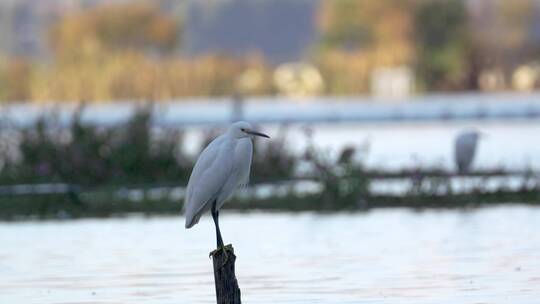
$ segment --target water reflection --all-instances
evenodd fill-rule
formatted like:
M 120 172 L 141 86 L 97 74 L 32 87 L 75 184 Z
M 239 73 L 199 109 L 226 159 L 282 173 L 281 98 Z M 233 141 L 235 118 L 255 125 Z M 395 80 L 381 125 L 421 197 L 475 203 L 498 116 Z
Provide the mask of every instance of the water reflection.
M 237 255 L 237 274 L 245 303 L 474 303 L 495 302 L 536 303 L 539 295 L 540 271 L 540 208 L 514 206 L 461 211 L 433 211 L 415 212 L 404 209 L 380 210 L 354 214 L 272 213 L 224 213 L 222 217 L 225 241 L 234 243 Z M 211 262 L 207 255 L 215 243 L 211 218 L 203 218 L 197 228 L 184 231 L 181 217 L 153 218 L 149 219 L 134 217 L 125 219 L 84 220 L 60 222 L 28 222 L 0 224 L 0 303 L 205 303 L 215 303 Z

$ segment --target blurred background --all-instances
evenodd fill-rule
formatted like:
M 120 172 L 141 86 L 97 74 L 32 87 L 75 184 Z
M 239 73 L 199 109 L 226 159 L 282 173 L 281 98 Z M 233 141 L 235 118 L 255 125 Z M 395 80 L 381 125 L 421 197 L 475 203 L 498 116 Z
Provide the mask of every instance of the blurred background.
M 232 122 L 245 119 L 272 137 L 271 141 L 256 140 L 250 185 L 226 203 L 221 225 L 225 240 L 238 250 L 237 273 L 244 300 L 255 303 L 396 303 L 499 301 L 536 304 L 540 274 L 540 208 L 540 2 L 535 0 L 154 0 L 2 0 L 0 4 L 0 241 L 0 302 L 35 303 L 96 302 L 209 303 L 213 301 L 213 278 L 206 254 L 214 247 L 212 221 L 205 217 L 194 229 L 185 232 L 181 215 L 185 186 L 199 152 Z
M 47 0 L 38 2 L 27 0 L 6 0 L 1 3 L 0 60 L 0 99 L 4 101 L 47 102 L 105 102 L 123 100 L 143 100 L 166 101 L 198 96 L 205 98 L 241 94 L 247 96 L 301 96 L 386 95 L 405 98 L 411 95 L 430 92 L 499 91 L 533 91 L 538 88 L 538 57 L 540 46 L 539 4 L 533 0 L 505 1 L 474 0 L 460 1 L 380 1 L 376 4 L 369 1 L 267 1 L 215 0 L 211 1 Z

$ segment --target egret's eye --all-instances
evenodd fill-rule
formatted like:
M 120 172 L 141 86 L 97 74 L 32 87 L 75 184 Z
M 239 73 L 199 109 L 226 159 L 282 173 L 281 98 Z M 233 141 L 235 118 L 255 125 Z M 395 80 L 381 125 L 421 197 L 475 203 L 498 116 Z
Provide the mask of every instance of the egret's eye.
M 245 128 L 241 128 L 241 131 L 244 132 L 246 131 Z

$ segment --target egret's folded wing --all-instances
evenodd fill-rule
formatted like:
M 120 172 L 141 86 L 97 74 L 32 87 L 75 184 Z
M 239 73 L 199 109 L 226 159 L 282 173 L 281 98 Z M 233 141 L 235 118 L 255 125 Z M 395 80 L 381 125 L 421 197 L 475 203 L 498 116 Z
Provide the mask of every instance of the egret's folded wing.
M 186 194 L 185 199 L 186 203 L 189 201 L 192 194 L 193 187 L 199 183 L 204 172 L 207 168 L 211 167 L 212 163 L 216 160 L 221 144 L 225 141 L 225 137 L 222 135 L 213 140 L 201 153 L 198 158 L 195 164 L 190 177 L 186 190 Z M 187 204 L 184 205 L 185 209 Z
M 215 199 L 221 188 L 226 181 L 230 173 L 233 164 L 227 156 L 227 146 L 223 144 L 223 140 L 219 137 L 207 147 L 201 154 L 195 165 L 187 187 L 184 207 L 186 218 L 186 227 L 188 228 L 194 225 L 203 212 L 209 209 L 213 199 Z
M 239 141 L 235 148 L 234 158 L 235 166 L 238 170 L 239 180 L 238 185 L 242 187 L 246 186 L 249 182 L 251 164 L 253 151 L 252 142 L 250 138 L 244 138 Z
M 233 164 L 226 180 L 219 194 L 217 201 L 217 208 L 220 209 L 223 205 L 234 193 L 238 187 L 246 186 L 249 180 L 249 174 L 251 165 L 252 153 L 252 143 L 250 138 L 243 138 L 238 140 L 234 148 L 234 153 L 231 160 Z

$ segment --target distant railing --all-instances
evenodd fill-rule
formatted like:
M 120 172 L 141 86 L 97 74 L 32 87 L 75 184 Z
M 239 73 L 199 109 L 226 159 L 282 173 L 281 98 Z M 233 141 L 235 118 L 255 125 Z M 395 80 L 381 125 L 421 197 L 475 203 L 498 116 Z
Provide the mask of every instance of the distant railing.
M 474 172 L 466 174 L 459 174 L 442 170 L 433 171 L 371 172 L 363 173 L 359 172 L 345 176 L 306 176 L 283 179 L 267 180 L 253 180 L 245 191 L 239 191 L 225 207 L 238 210 L 282 210 L 291 211 L 308 210 L 312 211 L 353 210 L 365 210 L 373 208 L 398 207 L 423 208 L 451 208 L 508 203 L 538 205 L 540 201 L 540 173 L 529 171 L 511 171 Z M 86 186 L 59 183 L 57 184 L 32 184 L 0 186 L 0 220 L 8 220 L 20 218 L 68 218 L 89 216 L 96 217 L 134 213 L 151 214 L 180 214 L 186 186 L 181 183 Z
M 33 195 L 61 194 L 71 194 L 80 192 L 80 187 L 75 185 L 62 183 L 46 183 L 42 184 L 22 184 L 14 185 L 0 186 L 0 196 Z
M 173 197 L 176 199 L 182 199 L 185 191 L 185 187 L 177 183 L 141 184 L 120 185 L 86 186 L 86 187 L 74 184 L 62 183 L 43 183 L 39 184 L 28 184 L 6 185 L 0 186 L 0 197 L 32 195 L 71 195 L 78 196 L 81 192 L 104 191 L 115 192 L 120 197 L 128 198 L 139 196 L 135 193 L 148 192 L 152 196 L 156 196 L 160 193 L 175 191 Z M 355 178 L 361 177 L 376 181 L 400 179 L 437 178 L 474 178 L 519 177 L 524 178 L 533 177 L 540 178 L 540 172 L 528 170 L 504 170 L 500 169 L 490 170 L 480 170 L 471 172 L 461 173 L 453 171 L 441 170 L 413 170 L 391 171 L 367 171 L 358 176 L 343 176 L 339 179 Z M 301 176 L 277 179 L 261 179 L 253 178 L 250 182 L 252 188 L 261 185 L 285 185 L 296 182 L 307 181 L 317 181 L 321 179 L 316 176 L 307 175 Z
M 203 125 L 227 125 L 232 120 L 245 120 L 255 123 L 279 124 L 288 123 L 386 122 L 423 121 L 514 119 L 540 119 L 540 93 L 524 94 L 506 93 L 494 94 L 474 94 L 427 95 L 410 97 L 404 100 L 380 99 L 365 97 L 314 97 L 299 101 L 283 97 L 253 98 L 242 101 L 234 99 L 198 99 L 155 103 L 153 125 L 160 127 L 179 127 Z M 0 105 L 0 113 L 14 126 L 29 126 L 45 111 L 57 110 L 60 124 L 67 126 L 78 106 L 72 104 L 59 106 L 35 104 Z M 87 104 L 83 118 L 85 122 L 101 125 L 113 125 L 123 122 L 132 115 L 138 104 L 126 101 L 108 104 Z M 0 120 L 0 127 L 7 122 Z

